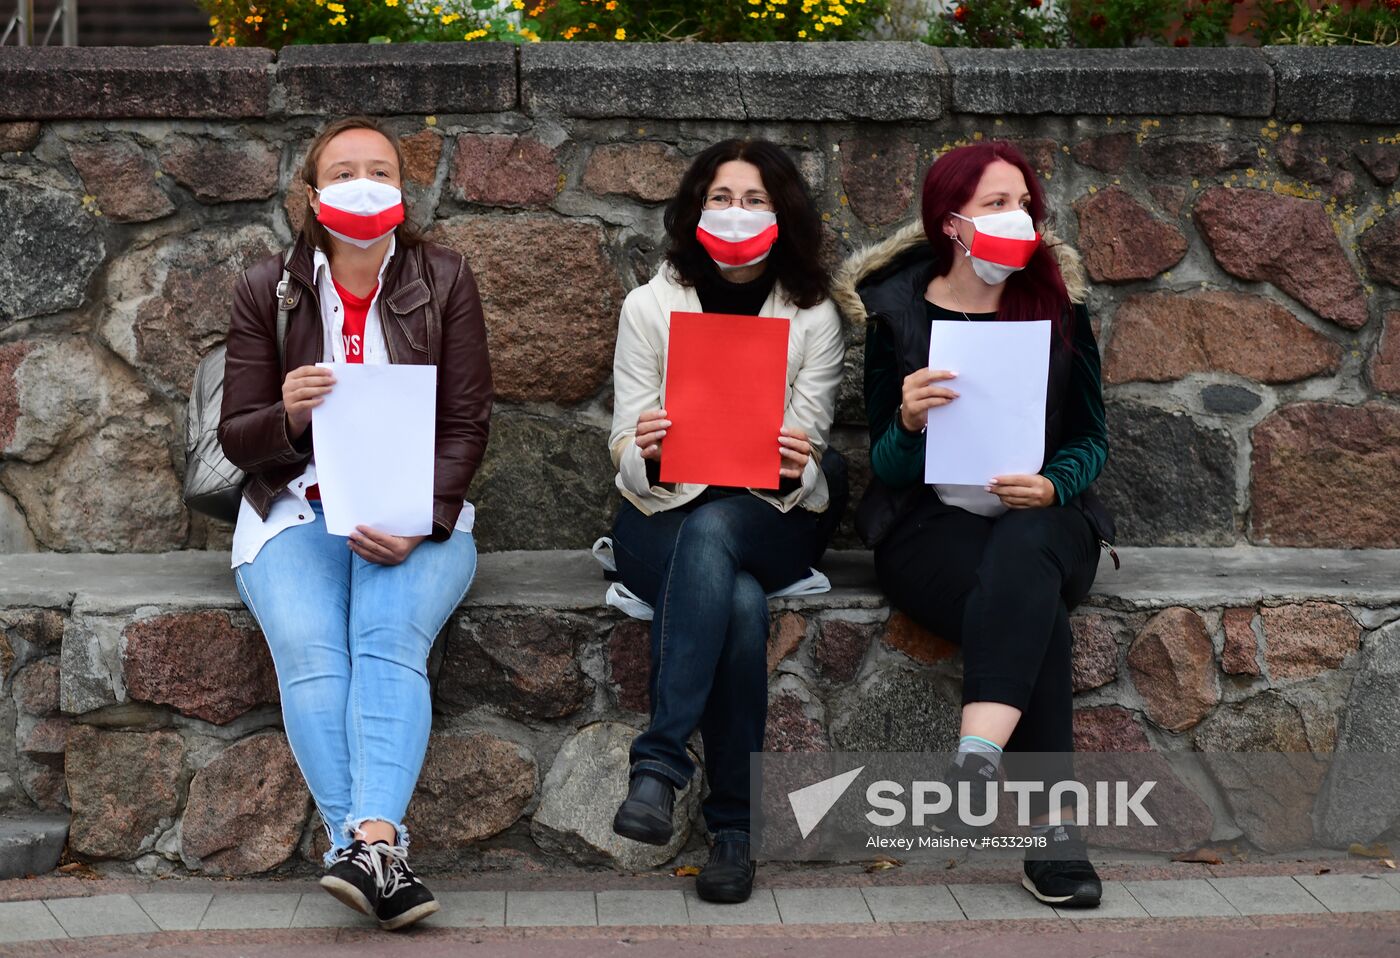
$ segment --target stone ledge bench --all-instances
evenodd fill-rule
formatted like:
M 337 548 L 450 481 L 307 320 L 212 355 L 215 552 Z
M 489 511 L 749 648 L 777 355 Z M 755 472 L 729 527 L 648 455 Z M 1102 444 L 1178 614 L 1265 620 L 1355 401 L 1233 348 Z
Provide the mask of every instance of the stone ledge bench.
M 274 670 L 258 630 L 236 595 L 225 553 L 185 552 L 150 555 L 36 554 L 0 555 L 0 812 L 71 814 L 70 850 L 110 868 L 231 874 L 312 868 L 324 843 L 280 727 Z M 1104 751 L 1379 751 L 1400 746 L 1400 551 L 1236 548 L 1120 548 L 1121 571 L 1104 558 L 1094 592 L 1075 613 L 1076 739 L 1080 749 Z M 625 782 L 626 744 L 646 712 L 647 627 L 605 606 L 602 571 L 585 551 L 483 553 L 471 593 L 433 648 L 435 730 L 409 823 L 416 851 L 465 867 L 507 867 L 520 861 L 650 867 L 673 858 L 691 838 L 685 828 L 667 849 L 621 844 L 606 827 Z M 823 564 L 834 585 L 828 594 L 773 603 L 768 750 L 934 750 L 951 746 L 957 729 L 960 658 L 955 647 L 887 608 L 866 553 L 836 552 Z M 1200 797 L 1201 840 L 1242 837 L 1265 851 L 1286 844 L 1269 821 L 1234 822 L 1221 794 Z M 693 787 L 678 807 L 689 822 L 699 803 Z M 619 766 L 606 782 L 598 770 L 608 762 Z

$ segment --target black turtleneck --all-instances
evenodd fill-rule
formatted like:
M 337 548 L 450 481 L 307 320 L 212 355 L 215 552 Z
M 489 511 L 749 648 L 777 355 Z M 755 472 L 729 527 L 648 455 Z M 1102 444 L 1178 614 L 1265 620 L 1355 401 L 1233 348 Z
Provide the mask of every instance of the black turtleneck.
M 767 269 L 756 278 L 746 283 L 733 283 L 720 273 L 702 279 L 695 285 L 704 313 L 757 316 L 771 292 L 775 281 L 774 271 Z

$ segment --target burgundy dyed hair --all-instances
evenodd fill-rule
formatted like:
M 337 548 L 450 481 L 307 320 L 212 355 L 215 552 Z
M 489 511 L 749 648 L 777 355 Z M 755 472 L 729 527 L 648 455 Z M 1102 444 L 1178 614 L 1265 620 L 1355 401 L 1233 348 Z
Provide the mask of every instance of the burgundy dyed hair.
M 1005 140 L 991 140 L 952 149 L 938 158 L 927 172 L 922 186 L 921 215 L 925 233 L 931 247 L 934 275 L 945 275 L 951 270 L 954 255 L 963 255 L 963 250 L 943 232 L 942 225 L 950 214 L 958 211 L 971 199 L 986 168 L 997 159 L 1010 163 L 1023 173 L 1030 196 L 1029 212 L 1039 232 L 1043 231 L 1047 211 L 1043 189 L 1033 168 L 1018 148 Z M 1055 256 L 1043 242 L 1038 247 L 1028 265 L 1008 278 L 1000 303 L 997 319 L 1015 321 L 1050 319 L 1054 330 L 1068 343 L 1071 329 L 1067 314 L 1070 299 Z

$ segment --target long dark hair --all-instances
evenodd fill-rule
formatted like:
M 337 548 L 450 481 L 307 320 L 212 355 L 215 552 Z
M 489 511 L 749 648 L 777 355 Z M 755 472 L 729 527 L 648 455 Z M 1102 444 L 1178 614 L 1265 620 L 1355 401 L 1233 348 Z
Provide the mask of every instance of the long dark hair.
M 779 224 L 778 238 L 766 262 L 792 303 L 803 309 L 813 307 L 829 296 L 830 280 L 821 258 L 821 223 L 809 192 L 793 160 L 775 143 L 759 139 L 729 139 L 713 145 L 695 157 L 665 211 L 664 222 L 670 244 L 665 258 L 687 287 L 719 275 L 719 270 L 695 236 L 706 193 L 720 165 L 739 159 L 757 166 Z
M 396 243 L 401 248 L 421 243 L 421 235 L 413 224 L 404 179 L 404 157 L 399 139 L 378 120 L 367 116 L 352 116 L 333 121 L 319 131 L 309 146 L 300 171 L 301 183 L 317 188 L 317 170 L 320 156 L 327 144 L 336 136 L 349 130 L 366 129 L 379 133 L 388 140 L 399 168 L 401 188 L 404 194 L 405 222 L 395 228 Z M 313 248 L 331 252 L 330 237 L 308 204 L 300 232 L 305 242 Z
M 948 215 L 959 210 L 972 196 L 987 166 L 998 159 L 1017 167 L 1023 174 L 1030 197 L 1029 211 L 1038 231 L 1042 231 L 1048 214 L 1044 193 L 1034 169 L 1017 147 L 1004 140 L 992 140 L 952 149 L 937 159 L 927 172 L 922 187 L 921 214 L 925 233 L 931 247 L 934 276 L 946 275 L 952 266 L 954 256 L 963 252 L 941 228 Z M 1050 319 L 1054 330 L 1068 342 L 1070 326 L 1067 314 L 1070 300 L 1057 260 L 1048 246 L 1041 242 L 1027 266 L 1008 277 L 998 310 L 998 319 L 1011 321 Z

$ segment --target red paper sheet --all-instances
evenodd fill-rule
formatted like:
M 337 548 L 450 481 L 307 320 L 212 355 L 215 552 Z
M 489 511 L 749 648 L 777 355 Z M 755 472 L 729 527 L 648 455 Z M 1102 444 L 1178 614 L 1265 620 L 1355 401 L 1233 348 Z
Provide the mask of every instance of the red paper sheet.
M 660 481 L 771 489 L 779 487 L 781 460 L 778 439 L 783 424 L 789 320 L 782 318 L 675 312 L 670 321 L 665 408 L 672 423 L 662 443 Z

